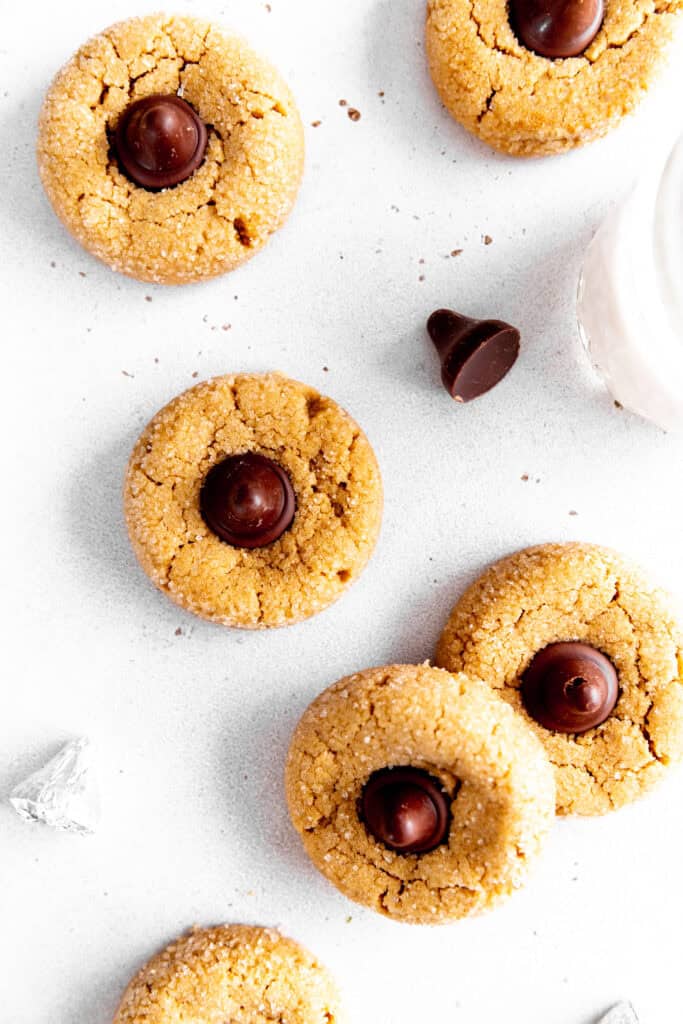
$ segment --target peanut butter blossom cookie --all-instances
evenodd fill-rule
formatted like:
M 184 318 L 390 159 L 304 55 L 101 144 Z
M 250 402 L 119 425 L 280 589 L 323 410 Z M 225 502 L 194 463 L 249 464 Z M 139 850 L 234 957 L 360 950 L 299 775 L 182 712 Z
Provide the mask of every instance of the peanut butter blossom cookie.
M 454 608 L 439 643 L 436 661 L 448 670 L 475 673 L 490 683 L 535 730 L 555 767 L 559 814 L 600 814 L 630 802 L 662 777 L 668 764 L 683 758 L 683 635 L 664 594 L 653 587 L 639 570 L 612 550 L 579 543 L 545 545 L 522 551 L 490 567 L 466 592 Z
M 396 665 L 368 670 L 339 681 L 309 706 L 293 735 L 286 768 L 286 793 L 292 821 L 316 867 L 348 897 L 394 919 L 411 923 L 434 924 L 478 913 L 497 903 L 525 881 L 531 862 L 540 850 L 554 818 L 555 796 L 552 770 L 539 742 L 523 721 L 482 682 L 429 667 Z
M 638 103 L 664 60 L 677 18 L 683 10 L 682 0 L 440 0 L 429 0 L 426 30 L 426 46 L 432 77 L 444 104 L 455 119 L 494 148 L 520 156 L 550 154 L 576 147 L 605 134 Z
M 254 255 L 288 216 L 299 186 L 303 167 L 303 129 L 292 95 L 279 74 L 243 42 L 210 23 L 193 18 L 156 15 L 119 22 L 84 45 L 55 78 L 46 98 L 39 122 L 38 163 L 44 187 L 61 221 L 83 246 L 113 268 L 141 280 L 173 284 L 197 281 L 230 271 Z
M 125 511 L 131 543 L 143 568 L 159 588 L 185 609 L 224 625 L 250 628 L 288 625 L 317 613 L 336 600 L 359 575 L 372 553 L 380 528 L 383 500 L 379 467 L 368 440 L 353 419 L 333 401 L 305 385 L 276 374 L 225 376 L 200 384 L 176 398 L 155 416 L 136 444 L 129 463 L 124 490 Z
M 114 1024 L 277 1024 L 341 1024 L 344 1020 L 336 988 L 327 970 L 304 948 L 274 930 L 247 926 L 224 926 L 195 930 L 174 942 L 148 962 L 128 986 L 114 1019 Z

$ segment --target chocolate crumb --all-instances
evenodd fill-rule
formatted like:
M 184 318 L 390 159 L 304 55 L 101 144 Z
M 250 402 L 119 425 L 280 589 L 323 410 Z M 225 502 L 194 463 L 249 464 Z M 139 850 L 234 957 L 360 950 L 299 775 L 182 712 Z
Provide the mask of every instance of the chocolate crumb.
M 420 265 L 424 265 L 425 264 L 425 260 L 424 258 L 420 258 L 418 261 L 418 262 Z
M 148 295 L 145 295 L 145 301 L 151 303 L 153 300 L 152 296 Z
M 614 400 L 614 407 L 620 410 L 623 410 L 623 406 L 618 400 Z
M 459 256 L 463 251 L 463 249 L 459 248 L 461 249 L 455 249 L 451 251 L 450 256 L 453 257 Z
M 347 100 L 343 99 L 340 99 L 339 102 L 339 106 L 342 107 L 346 107 L 348 104 Z
M 154 363 L 157 364 L 159 363 L 159 357 L 154 357 Z
M 425 276 L 424 274 L 420 274 L 418 278 L 419 281 L 422 282 L 425 280 Z
M 224 324 L 223 324 L 221 329 L 226 332 L 230 330 L 232 325 L 228 323 Z
M 51 261 L 50 264 L 51 268 L 56 268 L 57 265 L 55 261 Z
M 577 516 L 578 514 L 578 512 L 574 510 L 570 510 L 568 514 L 571 516 Z
M 378 96 L 381 98 L 383 98 L 385 96 L 385 92 L 382 90 L 378 92 Z
M 361 112 L 354 108 L 349 108 L 348 112 L 348 116 L 352 121 L 357 122 L 361 119 Z
M 329 368 L 327 366 L 323 366 L 323 372 L 329 372 Z
M 80 271 L 78 272 L 80 277 L 84 278 L 87 276 L 86 272 Z
M 191 376 L 193 377 L 191 378 L 197 378 L 199 375 L 198 371 L 194 371 Z
M 179 636 L 182 635 L 182 631 L 183 632 L 181 627 L 178 627 L 175 631 L 175 636 Z
M 481 237 L 484 245 L 488 245 L 492 244 L 493 240 L 493 238 L 489 235 L 487 234 Z
M 521 476 L 521 480 L 524 482 L 528 482 L 530 478 L 529 479 L 529 475 L 525 473 Z
M 311 122 L 311 127 L 315 128 L 319 127 L 322 123 L 320 119 L 315 121 Z
M 123 370 L 121 371 L 123 375 L 129 378 L 134 378 L 134 375 L 125 370 Z
M 272 7 L 270 3 L 267 3 L 266 2 L 265 7 L 267 13 L 271 13 L 272 11 Z

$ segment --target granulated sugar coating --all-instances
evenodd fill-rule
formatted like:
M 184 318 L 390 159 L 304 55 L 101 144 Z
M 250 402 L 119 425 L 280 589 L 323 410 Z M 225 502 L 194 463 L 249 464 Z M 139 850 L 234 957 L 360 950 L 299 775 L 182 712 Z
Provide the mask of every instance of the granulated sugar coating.
M 527 722 L 543 742 L 556 771 L 559 814 L 603 814 L 636 798 L 661 778 L 667 765 L 683 758 L 683 635 L 665 594 L 653 587 L 641 571 L 615 551 L 586 544 L 547 544 L 519 552 L 492 566 L 469 588 L 455 606 L 438 644 L 436 662 L 451 671 L 466 671 L 486 680 Z M 548 731 L 526 715 L 520 692 L 522 676 L 535 655 L 550 644 L 573 640 L 592 646 L 608 657 L 618 672 L 620 693 L 615 709 L 603 724 L 577 736 Z
M 329 973 L 307 950 L 275 930 L 241 925 L 197 929 L 174 942 L 148 962 L 128 986 L 114 1019 L 114 1024 L 221 1024 L 236 1022 L 243 1024 L 342 1024 L 346 1019 L 341 1010 L 337 990 Z
M 44 187 L 60 219 L 83 246 L 114 269 L 144 281 L 182 284 L 212 277 L 238 267 L 258 251 L 289 214 L 301 180 L 304 154 L 303 127 L 292 95 L 279 74 L 240 39 L 227 35 L 213 24 L 192 18 L 157 15 L 120 22 L 86 43 L 56 77 L 43 104 L 38 143 L 38 164 Z M 205 160 L 189 179 L 172 188 L 152 192 L 133 183 L 120 169 L 109 140 L 119 118 L 131 102 L 153 94 L 177 94 L 190 104 L 209 129 Z
M 317 868 L 348 897 L 394 919 L 411 923 L 436 924 L 478 913 L 497 904 L 525 882 L 531 862 L 539 853 L 554 819 L 555 795 L 552 770 L 541 745 L 526 724 L 482 682 L 427 666 L 397 665 L 371 669 L 341 680 L 318 697 L 305 712 L 292 739 L 286 770 L 286 790 L 291 819 Z M 359 817 L 358 807 L 363 787 L 374 771 L 397 766 L 414 766 L 438 779 L 451 800 L 451 824 L 447 842 L 428 853 L 402 856 L 373 838 Z
M 517 38 L 511 25 L 508 0 L 429 0 L 426 30 L 426 47 L 433 81 L 447 109 L 464 127 L 495 148 L 518 156 L 553 154 L 588 142 L 605 134 L 638 103 L 663 64 L 676 21 L 683 10 L 683 0 L 606 0 L 604 21 L 598 34 L 581 56 L 552 60 L 529 50 Z
M 289 625 L 317 613 L 336 600 L 359 575 L 373 551 L 381 523 L 383 498 L 379 467 L 368 440 L 353 419 L 332 400 L 305 385 L 276 374 L 223 376 L 200 384 L 174 399 L 154 417 L 136 444 L 129 463 L 124 491 L 125 514 L 132 545 L 145 572 L 172 600 L 191 612 L 225 625 L 253 628 Z M 227 456 L 253 451 L 275 460 L 289 475 L 296 497 L 296 511 L 291 528 L 269 546 L 248 550 L 225 543 L 208 528 L 200 512 L 200 491 L 208 470 Z

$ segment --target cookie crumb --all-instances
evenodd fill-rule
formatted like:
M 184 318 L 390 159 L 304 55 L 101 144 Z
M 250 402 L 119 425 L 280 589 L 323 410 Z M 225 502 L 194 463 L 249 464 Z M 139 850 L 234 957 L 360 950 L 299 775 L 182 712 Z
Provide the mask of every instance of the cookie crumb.
M 346 107 L 348 104 L 347 100 L 343 99 L 340 99 L 339 102 L 339 106 L 342 107 Z
M 57 265 L 55 261 L 54 260 L 50 262 L 51 269 L 52 268 L 56 268 Z
M 311 123 L 311 127 L 315 128 L 319 127 L 322 123 L 322 121 L 320 120 L 316 120 L 312 122 Z
M 575 510 L 570 510 L 568 514 L 571 516 L 578 516 L 578 512 Z
M 524 482 L 528 482 L 530 478 L 529 476 L 530 475 L 525 473 L 521 476 L 521 480 Z
M 385 94 L 386 93 L 382 90 L 378 92 L 378 96 L 381 98 L 384 98 Z
M 198 371 L 194 371 L 191 376 L 193 377 L 191 378 L 197 378 L 199 375 Z
M 183 632 L 182 628 L 181 627 L 177 627 L 175 631 L 175 636 L 181 636 Z
M 145 295 L 145 297 L 144 297 L 146 302 L 150 303 L 154 300 L 153 299 L 151 295 Z
M 87 276 L 86 272 L 80 271 L 78 272 L 79 276 L 83 278 L 87 277 Z
M 230 323 L 226 323 L 222 325 L 221 329 L 225 332 L 229 331 L 231 329 L 232 325 Z
M 121 370 L 122 374 L 127 377 L 133 379 L 134 375 L 125 370 Z M 90 328 L 87 330 L 91 330 Z
M 464 250 L 461 248 L 457 249 L 455 249 L 450 252 L 450 256 L 452 257 L 456 257 L 460 255 Z
M 323 372 L 329 372 L 329 367 L 325 366 L 323 366 Z
M 348 112 L 348 116 L 352 121 L 357 122 L 361 119 L 361 112 L 354 108 L 349 108 Z
M 154 363 L 157 364 L 159 363 L 159 357 L 154 357 Z
M 482 236 L 482 238 L 483 244 L 487 246 L 493 243 L 493 239 L 490 235 L 486 234 Z
M 418 276 L 418 281 L 422 282 L 425 280 L 425 276 L 426 275 L 422 274 Z

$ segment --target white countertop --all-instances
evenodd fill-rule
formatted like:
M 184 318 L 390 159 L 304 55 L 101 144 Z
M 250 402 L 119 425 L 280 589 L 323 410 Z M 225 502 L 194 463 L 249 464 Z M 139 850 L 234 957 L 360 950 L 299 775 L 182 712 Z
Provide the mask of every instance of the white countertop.
M 117 277 L 70 241 L 41 193 L 33 157 L 37 112 L 51 76 L 85 38 L 116 19 L 157 6 L 65 0 L 42 19 L 39 6 L 18 3 L 5 7 L 0 48 L 0 272 L 3 296 L 3 665 L 0 698 L 0 798 L 70 738 L 88 733 L 98 746 L 105 815 L 100 832 L 89 840 L 26 824 L 0 804 L 0 1024 L 109 1024 L 125 982 L 151 953 L 193 923 L 244 921 L 278 925 L 321 955 L 339 979 L 353 1024 L 589 1024 L 618 998 L 632 998 L 646 1024 L 680 1019 L 680 951 L 683 770 L 643 802 L 602 820 L 560 822 L 529 887 L 501 909 L 480 919 L 432 930 L 391 923 L 346 901 L 311 867 L 288 821 L 280 779 L 290 732 L 310 698 L 343 674 L 374 664 L 428 659 L 452 601 L 487 562 L 528 543 L 576 538 L 612 544 L 646 563 L 659 581 L 683 596 L 683 442 L 615 408 L 589 368 L 574 325 L 574 294 L 583 251 L 601 219 L 655 144 L 681 130 L 682 61 L 627 124 L 602 142 L 568 156 L 525 162 L 499 156 L 465 134 L 443 111 L 427 77 L 422 46 L 423 0 L 348 0 L 338 5 L 302 0 L 184 3 L 243 32 L 282 68 L 298 96 L 308 135 L 307 174 L 294 215 L 265 251 L 239 272 L 204 286 L 164 289 Z M 225 372 L 274 368 L 309 382 L 344 404 L 365 428 L 378 453 L 386 487 L 386 518 L 376 556 L 361 580 L 334 608 L 300 627 L 260 634 L 226 631 L 183 614 L 153 589 L 136 565 L 126 538 L 119 495 L 127 455 L 141 427 L 162 404 L 198 379 Z M 460 408 L 445 395 L 423 327 L 429 312 L 441 305 L 510 321 L 522 328 L 523 354 L 506 381 L 480 401 Z M 339 99 L 362 111 L 353 124 Z

